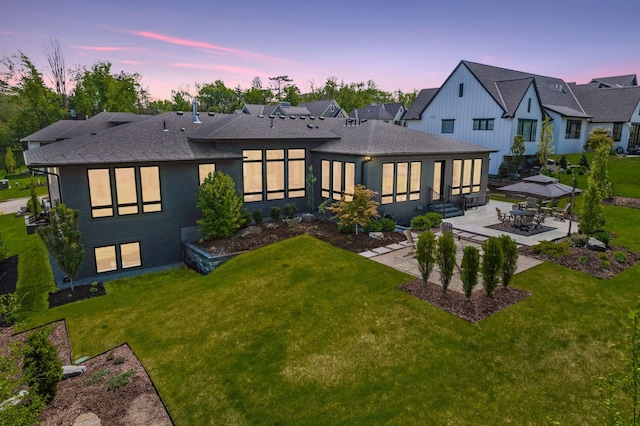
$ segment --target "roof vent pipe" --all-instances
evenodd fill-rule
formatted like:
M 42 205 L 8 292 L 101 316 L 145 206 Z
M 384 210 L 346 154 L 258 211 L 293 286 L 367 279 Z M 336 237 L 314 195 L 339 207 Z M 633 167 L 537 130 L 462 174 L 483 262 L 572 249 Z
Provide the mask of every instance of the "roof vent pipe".
M 198 124 L 201 123 L 198 117 L 197 105 L 197 101 L 194 99 L 192 103 L 193 117 L 193 122 L 194 124 Z
M 166 126 L 166 121 L 163 121 L 163 130 L 164 132 L 168 132 L 168 130 Z

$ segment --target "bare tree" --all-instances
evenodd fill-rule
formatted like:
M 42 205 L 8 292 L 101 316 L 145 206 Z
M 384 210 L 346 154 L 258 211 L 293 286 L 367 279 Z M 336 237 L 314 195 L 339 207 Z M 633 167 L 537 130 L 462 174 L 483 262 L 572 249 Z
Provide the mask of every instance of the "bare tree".
M 55 86 L 55 90 L 62 100 L 62 108 L 66 109 L 68 101 L 66 84 L 67 80 L 66 71 L 66 63 L 59 40 L 54 37 L 45 48 L 44 52 L 48 62 L 50 76 Z

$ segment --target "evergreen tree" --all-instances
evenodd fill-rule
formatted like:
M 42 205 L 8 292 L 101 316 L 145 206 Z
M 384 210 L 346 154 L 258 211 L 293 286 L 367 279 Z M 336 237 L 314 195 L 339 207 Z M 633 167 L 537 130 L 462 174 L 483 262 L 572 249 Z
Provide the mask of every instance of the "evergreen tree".
M 554 138 L 553 133 L 553 124 L 548 116 L 543 122 L 541 130 L 540 140 L 538 144 L 538 150 L 536 154 L 538 159 L 541 164 L 541 173 L 545 173 L 547 166 L 547 160 L 551 158 L 554 152 L 553 145 Z
M 502 283 L 505 288 L 509 285 L 511 279 L 515 273 L 517 268 L 518 252 L 517 243 L 508 235 L 504 234 L 499 237 L 502 248 L 504 259 L 502 271 Z
M 29 335 L 24 351 L 24 359 L 23 372 L 27 378 L 30 387 L 30 391 L 42 397 L 45 401 L 49 401 L 55 396 L 57 385 L 62 379 L 62 366 L 55 347 L 48 338 L 51 331 L 49 328 L 44 328 Z
M 588 236 L 593 235 L 600 227 L 603 222 L 604 224 L 604 210 L 602 204 L 602 200 L 598 185 L 591 174 L 587 179 L 587 187 L 583 194 L 583 204 L 579 222 L 580 231 Z
M 202 217 L 196 221 L 200 225 L 203 235 L 207 238 L 229 238 L 245 223 L 245 219 L 242 210 L 243 203 L 241 195 L 238 194 L 235 188 L 235 183 L 230 176 L 220 171 L 208 174 L 199 190 L 197 201 L 197 208 L 202 212 Z
M 502 247 L 500 240 L 496 237 L 491 237 L 481 245 L 484 253 L 482 260 L 482 271 L 483 285 L 487 296 L 491 297 L 498 284 L 502 270 L 504 261 Z
M 525 140 L 522 135 L 515 135 L 513 141 L 511 148 L 512 157 L 511 160 L 511 165 L 515 173 L 519 173 L 518 172 L 522 164 L 524 154 L 526 150 Z
M 421 274 L 423 287 L 427 283 L 436 261 L 435 255 L 436 249 L 436 239 L 434 234 L 428 231 L 424 231 L 419 237 L 416 246 L 415 257 L 418 263 L 419 269 Z
M 440 269 L 441 281 L 443 289 L 443 292 L 446 292 L 453 276 L 454 269 L 456 265 L 456 251 L 455 242 L 451 232 L 444 232 L 437 241 L 437 263 Z
M 13 174 L 14 172 L 14 168 L 16 164 L 16 161 L 11 147 L 7 147 L 6 149 L 5 158 L 5 166 L 7 175 Z
M 464 293 L 468 301 L 470 301 L 474 289 L 478 282 L 478 276 L 480 264 L 480 259 L 479 250 L 473 246 L 466 246 L 463 251 L 462 268 L 461 281 L 462 279 Z

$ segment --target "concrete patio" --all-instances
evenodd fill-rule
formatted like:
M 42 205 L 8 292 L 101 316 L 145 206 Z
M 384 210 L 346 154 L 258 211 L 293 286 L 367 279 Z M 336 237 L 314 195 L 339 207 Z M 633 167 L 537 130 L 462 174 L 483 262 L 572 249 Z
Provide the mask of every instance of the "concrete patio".
M 517 242 L 519 246 L 524 245 L 528 246 L 536 244 L 543 240 L 553 240 L 568 236 L 570 221 L 557 221 L 550 217 L 545 220 L 544 225 L 554 229 L 529 236 L 510 233 L 505 230 L 487 228 L 487 226 L 499 223 L 496 212 L 496 206 L 503 212 L 509 212 L 512 208 L 510 203 L 495 201 L 490 201 L 487 205 L 468 210 L 464 216 L 450 218 L 445 220 L 453 225 L 453 232 L 457 247 L 457 263 L 460 267 L 464 247 L 471 245 L 481 250 L 482 243 L 492 236 L 508 235 Z M 407 273 L 416 277 L 421 277 L 416 260 L 413 256 L 407 242 L 403 242 L 360 253 L 364 257 Z M 543 263 L 536 259 L 523 256 L 519 256 L 516 274 Z M 455 269 L 449 288 L 455 291 L 462 292 L 462 284 L 460 277 L 459 270 Z M 440 284 L 439 270 L 436 265 L 429 279 L 432 283 Z M 573 222 L 571 226 L 572 233 L 577 231 L 577 223 Z M 414 239 L 417 241 L 419 233 L 413 232 Z M 477 289 L 481 288 L 481 277 Z

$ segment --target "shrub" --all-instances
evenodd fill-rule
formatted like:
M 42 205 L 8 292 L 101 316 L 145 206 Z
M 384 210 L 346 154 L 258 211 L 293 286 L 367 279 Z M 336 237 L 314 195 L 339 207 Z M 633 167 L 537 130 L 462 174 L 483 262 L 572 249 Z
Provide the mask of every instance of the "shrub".
M 516 242 L 508 235 L 501 235 L 499 238 L 502 247 L 504 259 L 502 271 L 502 283 L 504 287 L 507 287 L 517 268 L 518 250 Z
M 557 243 L 549 241 L 544 240 L 531 247 L 535 253 L 540 254 L 544 254 L 558 259 L 565 256 L 569 255 L 570 251 L 568 242 L 561 242 Z
M 499 165 L 498 172 L 498 177 L 502 179 L 506 179 L 508 176 L 509 172 L 509 168 L 508 164 L 504 161 Z
M 294 217 L 297 212 L 297 206 L 293 203 L 288 203 L 283 206 L 282 212 L 284 217 L 290 219 Z
M 127 384 L 131 383 L 130 377 L 136 374 L 135 370 L 129 370 L 119 374 L 111 378 L 108 383 L 107 388 L 109 390 L 114 390 L 119 388 Z
M 436 239 L 434 234 L 428 231 L 421 233 L 416 246 L 415 258 L 417 260 L 422 279 L 422 284 L 426 286 L 426 284 L 435 264 Z
M 113 359 L 113 364 L 115 365 L 119 365 L 124 363 L 125 361 L 126 360 L 122 357 L 120 356 Z
M 454 269 L 456 265 L 456 251 L 455 242 L 451 232 L 444 232 L 437 241 L 437 250 L 436 255 L 437 263 L 439 267 L 443 291 L 446 292 L 449 284 L 453 275 Z
M 607 253 L 601 252 L 599 253 L 598 254 L 598 258 L 602 260 L 609 260 L 609 257 Z
M 15 321 L 17 313 L 20 308 L 20 303 L 16 293 L 11 293 L 9 294 L 4 294 L 0 295 L 0 328 L 6 326 L 12 325 Z
M 328 210 L 334 213 L 334 217 L 338 220 L 339 224 L 349 225 L 354 224 L 355 233 L 358 234 L 359 226 L 364 226 L 379 216 L 377 209 L 379 203 L 373 199 L 378 193 L 362 185 L 358 184 L 353 187 L 353 197 L 349 202 L 344 197 L 340 200 L 327 207 Z
M 280 207 L 274 206 L 273 205 L 270 209 L 270 216 L 272 220 L 278 220 L 280 217 Z
M 263 213 L 261 209 L 257 209 L 259 210 L 255 210 L 252 212 L 252 216 L 255 223 L 258 224 L 262 223 L 263 219 Z
M 83 384 L 88 385 L 99 383 L 104 377 L 110 374 L 110 370 L 108 369 L 103 369 L 94 373 L 87 379 L 83 381 Z
M 242 208 L 240 213 L 241 215 L 242 221 L 240 227 L 241 228 L 245 228 L 249 227 L 252 223 L 252 216 L 250 212 L 245 208 Z
M 23 372 L 27 378 L 31 391 L 39 395 L 47 402 L 51 400 L 55 394 L 58 383 L 62 380 L 62 366 L 55 347 L 49 340 L 48 337 L 51 332 L 51 328 L 44 328 L 30 334 L 27 340 L 24 350 L 24 357 Z
M 611 264 L 610 260 L 608 260 L 602 259 L 600 262 L 600 266 L 604 268 L 609 269 L 611 265 Z
M 589 162 L 585 153 L 582 153 L 578 165 L 582 168 L 588 169 L 589 167 Z
M 435 212 L 429 212 L 423 215 L 415 216 L 411 221 L 411 229 L 418 230 L 428 230 L 432 228 L 437 227 L 441 224 L 442 220 L 442 214 Z
M 380 232 L 383 230 L 383 226 L 381 222 L 379 221 L 372 221 L 363 227 L 364 232 Z
M 567 162 L 566 155 L 564 154 L 560 155 L 559 164 L 561 168 L 566 170 L 567 168 L 568 163 Z
M 502 246 L 499 239 L 495 237 L 491 237 L 481 245 L 484 253 L 482 260 L 482 271 L 483 285 L 487 296 L 491 297 L 498 284 L 502 270 L 504 259 L 503 257 Z
M 581 264 L 586 265 L 588 262 L 588 257 L 584 255 L 580 256 L 579 260 Z
M 569 243 L 572 247 L 576 247 L 578 248 L 586 246 L 586 245 L 588 241 L 588 236 L 584 234 L 572 234 L 569 239 Z
M 202 212 L 202 217 L 197 220 L 197 224 L 201 227 L 203 235 L 207 238 L 227 238 L 233 235 L 246 221 L 246 217 L 243 212 L 247 209 L 242 208 L 243 203 L 242 198 L 236 191 L 233 179 L 228 175 L 220 171 L 216 171 L 207 177 L 199 189 L 197 200 L 197 208 Z
M 331 203 L 331 199 L 327 199 L 321 203 L 318 207 L 318 218 L 321 222 L 325 223 L 329 220 L 330 216 L 330 214 L 327 209 L 327 208 Z
M 391 232 L 395 230 L 396 224 L 394 220 L 390 218 L 383 218 L 378 221 L 381 223 L 383 232 L 384 231 Z
M 626 263 L 627 259 L 627 255 L 623 252 L 621 251 L 615 251 L 613 254 L 614 260 L 615 260 L 619 263 Z
M 478 277 L 480 262 L 479 250 L 473 246 L 465 246 L 463 253 L 461 278 L 463 285 L 463 290 L 467 300 L 470 300 L 474 289 L 478 282 Z
M 594 234 L 594 238 L 600 241 L 608 247 L 611 240 L 611 235 L 605 231 L 598 231 Z
M 340 224 L 339 222 L 338 227 L 338 231 L 341 233 L 345 234 L 349 234 L 354 232 L 355 225 L 353 224 Z

